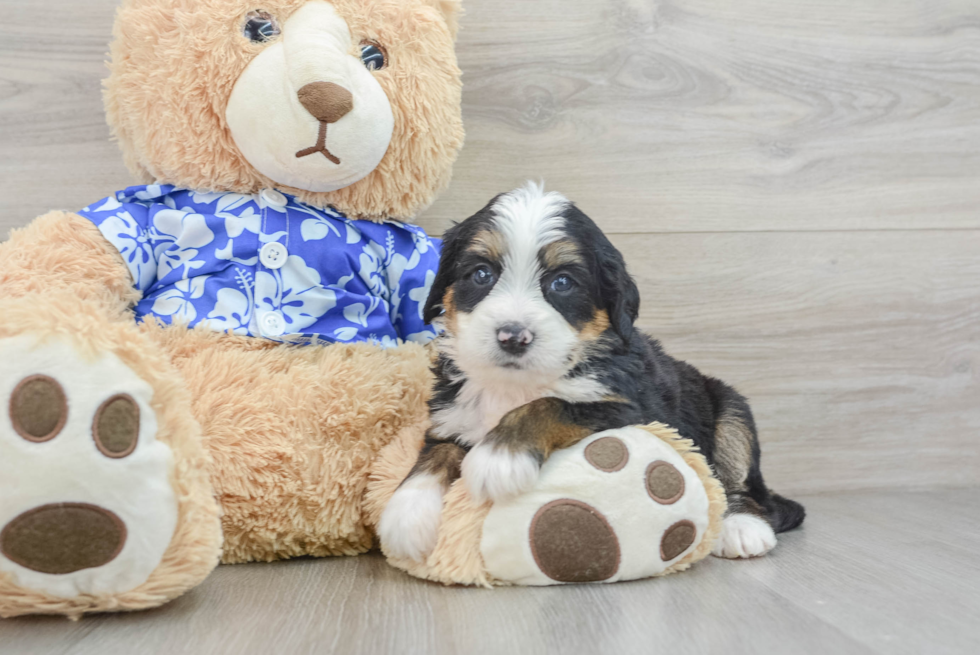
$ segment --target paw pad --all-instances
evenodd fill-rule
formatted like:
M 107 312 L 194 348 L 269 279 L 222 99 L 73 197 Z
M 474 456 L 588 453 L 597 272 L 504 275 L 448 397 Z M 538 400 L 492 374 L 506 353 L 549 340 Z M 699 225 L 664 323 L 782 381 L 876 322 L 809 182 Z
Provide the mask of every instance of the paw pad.
M 685 488 L 684 478 L 674 466 L 664 461 L 658 461 L 649 465 L 646 472 L 646 488 L 651 498 L 659 503 L 667 505 L 677 502 L 683 495 Z
M 9 412 L 12 425 L 17 434 L 30 442 L 44 442 L 56 437 L 66 423 L 68 411 L 66 396 L 60 384 L 51 377 L 44 375 L 31 375 L 17 384 L 10 397 Z
M 139 408 L 136 402 L 127 394 L 119 394 L 107 400 L 98 408 L 93 422 L 92 433 L 99 451 L 111 458 L 121 458 L 127 456 L 135 450 L 137 444 L 139 429 Z
M 604 516 L 592 507 L 579 501 L 565 499 L 553 501 L 540 509 L 532 520 L 530 531 L 531 550 L 540 569 L 549 577 L 559 582 L 587 582 L 605 580 L 615 574 L 619 566 L 620 552 L 618 541 L 615 533 Z
M 680 561 L 700 543 L 709 524 L 709 500 L 698 474 L 671 445 L 642 428 L 631 427 L 599 433 L 570 448 L 556 452 L 545 463 L 533 489 L 511 500 L 495 503 L 484 521 L 481 552 L 488 573 L 499 580 L 530 585 L 627 580 L 657 575 Z
M 65 574 L 106 564 L 114 559 L 125 545 L 127 532 L 125 525 L 117 515 L 103 508 L 83 503 L 57 503 L 38 507 L 23 513 L 8 523 L 0 533 L 0 552 L 10 560 L 30 570 L 50 574 Z
M 686 550 L 694 543 L 697 534 L 697 530 L 694 524 L 688 520 L 683 520 L 676 523 L 666 530 L 662 539 L 660 548 L 661 558 L 664 561 L 669 561 L 677 557 Z
M 592 442 L 584 450 L 584 458 L 597 469 L 607 472 L 615 472 L 621 470 L 627 463 L 629 459 L 629 452 L 626 446 L 620 439 L 613 437 L 603 437 Z

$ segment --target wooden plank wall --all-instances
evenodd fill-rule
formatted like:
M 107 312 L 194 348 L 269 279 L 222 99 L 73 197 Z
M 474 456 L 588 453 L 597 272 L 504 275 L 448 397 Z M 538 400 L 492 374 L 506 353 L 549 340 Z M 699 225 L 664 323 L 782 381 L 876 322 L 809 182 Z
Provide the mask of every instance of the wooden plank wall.
M 980 5 L 974 0 L 664 0 L 468 0 L 459 45 L 468 138 L 451 187 L 419 221 L 434 234 L 476 210 L 492 195 L 532 178 L 569 195 L 604 227 L 623 250 L 643 290 L 642 326 L 663 339 L 670 351 L 733 383 L 752 400 L 763 436 L 765 472 L 774 487 L 793 492 L 900 486 L 971 485 L 980 480 Z M 77 208 L 130 183 L 102 117 L 99 86 L 115 0 L 0 0 L 0 229 L 21 225 L 48 208 Z

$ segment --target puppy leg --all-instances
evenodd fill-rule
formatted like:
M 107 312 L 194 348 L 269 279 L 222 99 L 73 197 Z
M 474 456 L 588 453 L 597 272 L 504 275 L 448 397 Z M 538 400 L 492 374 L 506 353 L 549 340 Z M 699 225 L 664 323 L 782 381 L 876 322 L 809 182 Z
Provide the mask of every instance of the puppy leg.
M 574 404 L 555 398 L 541 398 L 509 412 L 481 443 L 471 449 L 463 461 L 462 474 L 472 497 L 478 502 L 488 500 L 499 501 L 519 494 L 531 488 L 536 481 L 541 464 L 555 450 L 570 446 L 597 431 L 630 423 L 631 413 L 623 403 L 605 402 Z
M 387 504 L 378 525 L 378 533 L 385 550 L 391 557 L 407 557 L 422 562 L 436 546 L 441 517 L 443 496 L 453 482 L 460 477 L 460 465 L 466 452 L 463 448 L 454 442 L 437 439 L 427 435 L 425 443 L 413 468 Z
M 746 558 L 764 555 L 777 545 L 776 532 L 795 527 L 802 521 L 804 513 L 802 506 L 770 492 L 763 480 L 760 467 L 760 452 L 754 420 L 747 402 L 731 388 L 719 383 L 714 391 L 721 410 L 716 423 L 713 463 L 715 472 L 725 489 L 729 507 L 723 522 L 722 532 L 712 551 L 716 556 L 728 558 Z

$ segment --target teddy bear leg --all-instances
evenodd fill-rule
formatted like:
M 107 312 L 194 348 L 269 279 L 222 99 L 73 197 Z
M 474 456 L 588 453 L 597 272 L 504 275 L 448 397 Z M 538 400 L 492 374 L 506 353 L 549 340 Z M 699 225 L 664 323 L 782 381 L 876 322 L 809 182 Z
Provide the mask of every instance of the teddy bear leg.
M 84 224 L 74 225 L 65 216 L 48 221 L 48 230 L 28 229 L 0 247 L 0 412 L 0 549 L 0 617 L 31 613 L 79 614 L 92 611 L 146 608 L 161 604 L 197 584 L 216 565 L 220 544 L 220 527 L 207 476 L 207 460 L 180 376 L 170 363 L 119 309 L 126 295 L 111 293 L 114 275 L 125 281 L 126 269 L 116 253 L 101 247 L 97 233 L 86 233 Z M 31 276 L 31 253 L 40 262 L 60 246 L 46 242 L 45 236 L 60 234 L 74 242 L 47 271 Z M 109 275 L 104 286 L 84 277 L 94 271 Z M 62 273 L 70 279 L 68 284 L 57 284 Z M 88 239 L 98 247 L 85 248 Z

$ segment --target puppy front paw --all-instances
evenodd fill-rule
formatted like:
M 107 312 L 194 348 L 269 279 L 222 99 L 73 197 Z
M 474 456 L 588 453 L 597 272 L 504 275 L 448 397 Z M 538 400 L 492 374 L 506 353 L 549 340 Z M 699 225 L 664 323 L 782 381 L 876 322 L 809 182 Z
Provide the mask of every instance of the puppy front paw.
M 419 562 L 424 561 L 436 546 L 441 521 L 443 488 L 441 482 L 432 475 L 422 474 L 407 479 L 398 489 L 387 504 L 378 525 L 378 532 L 384 552 L 392 558 L 408 558 Z
M 719 557 L 732 559 L 758 557 L 766 554 L 776 546 L 777 540 L 775 533 L 767 521 L 757 516 L 743 513 L 737 513 L 728 516 L 723 519 L 722 531 L 714 545 L 712 554 Z
M 488 444 L 481 444 L 471 449 L 462 462 L 462 476 L 474 501 L 481 504 L 487 500 L 496 502 L 510 498 L 529 490 L 537 480 L 540 468 L 540 462 L 531 454 Z

